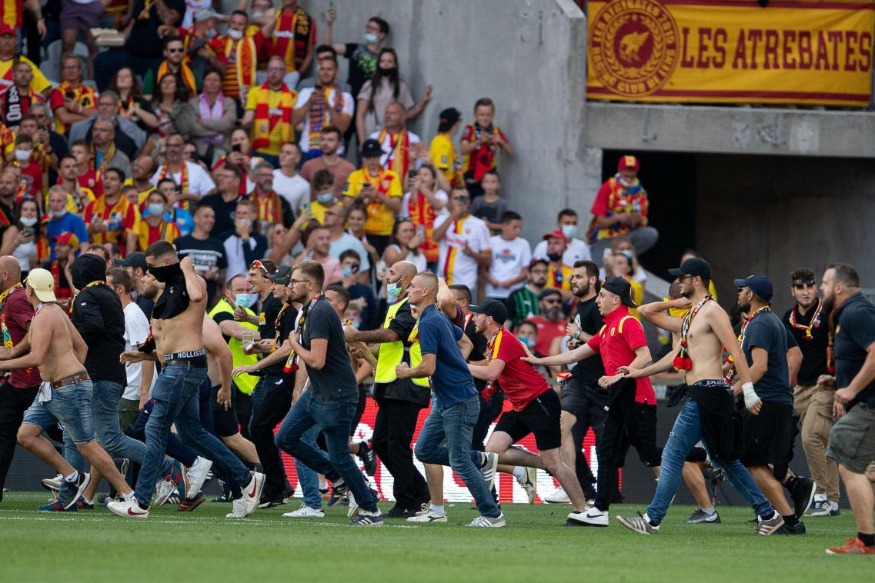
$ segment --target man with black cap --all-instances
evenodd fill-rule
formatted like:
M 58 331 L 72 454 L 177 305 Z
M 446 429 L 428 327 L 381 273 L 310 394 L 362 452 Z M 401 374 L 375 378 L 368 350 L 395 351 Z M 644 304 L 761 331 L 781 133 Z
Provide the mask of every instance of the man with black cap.
M 394 171 L 382 168 L 381 159 L 384 153 L 380 142 L 374 139 L 368 139 L 363 142 L 361 150 L 362 168 L 352 172 L 348 177 L 344 191 L 344 205 L 348 207 L 356 201 L 367 208 L 367 219 L 365 223 L 365 234 L 380 256 L 389 244 L 395 220 L 395 213 L 400 212 L 403 195 L 401 179 Z
M 616 485 L 617 474 L 616 469 L 623 466 L 626 453 L 630 445 L 635 447 L 642 462 L 653 470 L 659 476 L 662 452 L 656 445 L 656 395 L 647 377 L 634 380 L 626 378 L 620 367 L 640 368 L 650 361 L 651 356 L 641 322 L 629 314 L 629 307 L 636 307 L 631 297 L 631 285 L 622 277 L 608 276 L 601 288 L 595 301 L 606 324 L 581 347 L 560 355 L 543 358 L 525 358 L 533 364 L 557 366 L 573 364 L 599 353 L 606 373 L 598 381 L 599 386 L 609 391 L 609 408 L 601 442 L 596 446 L 599 465 L 597 495 L 594 506 L 588 508 L 579 521 L 590 526 L 607 527 L 611 495 Z
M 678 269 L 668 270 L 679 286 L 681 298 L 665 302 L 656 302 L 639 307 L 639 314 L 656 325 L 680 335 L 679 347 L 659 361 L 642 369 L 629 365 L 618 369 L 628 377 L 636 379 L 677 368 L 687 384 L 687 396 L 663 451 L 662 468 L 655 495 L 645 514 L 638 517 L 617 516 L 618 521 L 635 532 L 649 535 L 658 534 L 660 525 L 681 481 L 684 462 L 696 443 L 702 440 L 715 466 L 723 469 L 730 481 L 752 507 L 760 519 L 757 528 L 757 535 L 767 536 L 779 530 L 785 520 L 775 511 L 750 474 L 737 458 L 732 418 L 734 405 L 723 371 L 723 346 L 735 360 L 739 387 L 745 396 L 745 406 L 758 413 L 761 403 L 755 392 L 750 372 L 727 315 L 709 293 L 711 266 L 701 258 L 687 259 Z M 665 313 L 670 308 L 691 308 L 683 319 Z
M 438 132 L 431 142 L 429 150 L 429 156 L 433 164 L 443 175 L 450 186 L 459 186 L 464 185 L 464 180 L 460 174 L 461 164 L 453 142 L 453 137 L 458 131 L 461 126 L 461 113 L 456 108 L 448 108 L 439 113 L 439 119 Z
M 787 359 L 788 345 L 788 334 L 779 317 L 771 311 L 773 284 L 766 275 L 752 275 L 744 279 L 734 279 L 734 285 L 738 287 L 738 308 L 749 316 L 741 325 L 740 344 L 747 360 L 755 392 L 761 403 L 759 408 L 743 414 L 744 447 L 741 459 L 776 510 L 783 516 L 785 524 L 779 532 L 783 534 L 805 534 L 805 527 L 798 519 L 811 503 L 816 487 L 810 479 L 788 476 L 789 464 L 792 457 L 794 433 L 793 410 L 793 396 Z M 785 500 L 782 485 L 786 481 L 796 506 L 795 512 Z M 741 393 L 741 389 L 736 387 L 735 394 Z
M 556 478 L 569 496 L 574 510 L 567 518 L 569 524 L 585 524 L 586 500 L 573 469 L 564 462 L 560 453 L 561 436 L 560 425 L 561 404 L 557 395 L 533 366 L 521 359 L 527 356 L 527 351 L 519 340 L 503 327 L 508 315 L 505 305 L 499 300 L 487 298 L 481 304 L 470 306 L 477 332 L 488 339 L 484 364 L 469 363 L 468 367 L 473 377 L 487 381 L 487 388 L 498 380 L 513 409 L 502 414 L 486 446 L 486 452 L 499 454 L 499 464 L 547 469 Z M 531 433 L 535 435 L 539 455 L 510 447 Z
M 147 298 L 144 292 L 144 287 L 143 278 L 147 272 L 148 267 L 146 263 L 145 256 L 142 252 L 129 253 L 124 259 L 118 259 L 114 262 L 114 266 L 123 267 L 131 277 L 136 295 L 136 305 L 141 309 L 149 320 L 155 303 L 152 299 Z

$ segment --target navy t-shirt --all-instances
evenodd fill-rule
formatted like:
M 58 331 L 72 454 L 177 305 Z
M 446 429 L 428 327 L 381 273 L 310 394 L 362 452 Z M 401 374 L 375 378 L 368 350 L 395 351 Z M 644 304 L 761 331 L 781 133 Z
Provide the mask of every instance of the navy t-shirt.
M 434 306 L 430 305 L 421 313 L 419 325 L 419 336 L 422 355 L 430 354 L 436 357 L 436 367 L 431 379 L 435 397 L 434 401 L 439 410 L 444 410 L 477 395 L 472 376 L 457 344 L 463 333 L 461 329 L 453 325 L 447 317 Z
M 793 394 L 789 382 L 789 370 L 787 362 L 788 338 L 789 334 L 779 318 L 773 312 L 769 311 L 758 314 L 746 327 L 741 348 L 745 353 L 749 366 L 753 363 L 751 354 L 752 348 L 757 347 L 768 352 L 767 370 L 761 379 L 755 383 L 755 390 L 762 401 L 774 402 L 793 405 Z
M 327 339 L 328 343 L 325 363 L 321 370 L 307 367 L 312 395 L 316 397 L 331 398 L 340 398 L 358 396 L 358 387 L 346 348 L 346 344 L 340 317 L 324 296 L 317 300 L 307 315 L 303 325 L 301 345 L 310 351 L 312 339 Z
M 875 307 L 859 293 L 847 301 L 837 310 L 835 319 L 837 323 L 834 338 L 836 382 L 838 388 L 846 388 L 860 371 L 867 356 L 867 349 L 875 340 Z M 848 406 L 848 409 L 859 402 L 875 408 L 875 380 L 862 390 Z

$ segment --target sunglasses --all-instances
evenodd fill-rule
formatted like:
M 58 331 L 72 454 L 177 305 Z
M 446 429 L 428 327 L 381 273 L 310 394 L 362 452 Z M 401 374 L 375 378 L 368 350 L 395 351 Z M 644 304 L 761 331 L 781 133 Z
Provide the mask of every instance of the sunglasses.
M 263 265 L 261 261 L 257 260 L 255 260 L 250 264 L 249 269 L 255 269 L 260 270 L 267 274 L 268 272 L 267 268 Z
M 556 298 L 554 299 L 547 299 L 543 301 L 547 304 L 562 304 L 561 299 Z
M 811 287 L 816 286 L 816 282 L 813 280 L 804 281 L 800 280 L 794 281 L 793 287 L 796 289 L 803 289 L 806 287 Z
M 168 53 L 181 53 L 185 50 L 182 48 L 170 48 L 166 49 Z

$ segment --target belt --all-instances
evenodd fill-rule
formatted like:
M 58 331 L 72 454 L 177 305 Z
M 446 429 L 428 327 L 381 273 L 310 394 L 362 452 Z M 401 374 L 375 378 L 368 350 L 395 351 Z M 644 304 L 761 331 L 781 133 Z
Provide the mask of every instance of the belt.
M 183 351 L 169 354 L 165 355 L 165 363 L 169 361 L 176 360 L 187 360 L 206 356 L 205 350 L 202 347 L 201 349 L 192 351 Z
M 201 356 L 188 359 L 166 359 L 163 364 L 164 367 L 174 366 L 188 368 L 207 368 L 207 360 L 205 356 Z
M 53 389 L 58 389 L 67 386 L 75 384 L 82 381 L 91 380 L 87 372 L 83 371 L 57 380 L 51 381 L 51 385 Z

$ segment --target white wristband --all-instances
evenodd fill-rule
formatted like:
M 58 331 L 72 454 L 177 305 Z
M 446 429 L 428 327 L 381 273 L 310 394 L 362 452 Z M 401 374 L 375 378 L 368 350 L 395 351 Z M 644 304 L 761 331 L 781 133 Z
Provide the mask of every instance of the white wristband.
M 744 398 L 745 406 L 748 408 L 752 407 L 756 402 L 760 400 L 756 392 L 755 391 L 753 383 L 747 382 L 742 385 L 742 389 Z

